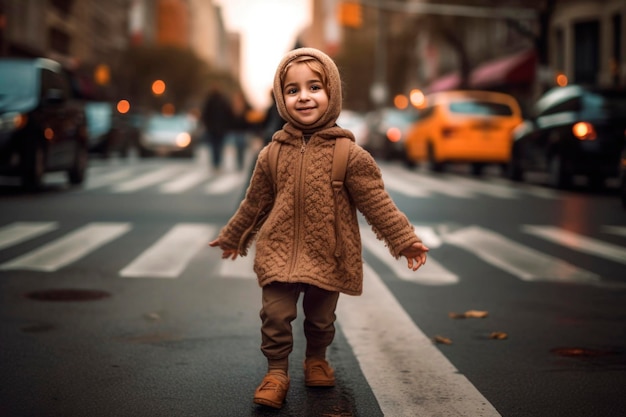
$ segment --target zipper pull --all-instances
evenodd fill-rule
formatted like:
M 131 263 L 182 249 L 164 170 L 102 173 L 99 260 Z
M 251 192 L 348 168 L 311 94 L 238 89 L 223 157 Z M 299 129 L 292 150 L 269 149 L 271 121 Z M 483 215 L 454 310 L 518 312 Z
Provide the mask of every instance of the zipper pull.
M 301 149 L 300 151 L 302 155 L 305 152 L 306 148 L 306 142 L 303 136 Z

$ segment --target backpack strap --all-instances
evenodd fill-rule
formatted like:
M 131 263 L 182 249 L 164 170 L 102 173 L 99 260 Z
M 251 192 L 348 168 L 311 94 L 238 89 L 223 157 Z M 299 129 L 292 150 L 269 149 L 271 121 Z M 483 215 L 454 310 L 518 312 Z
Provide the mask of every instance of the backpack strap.
M 268 145 L 269 149 L 268 150 L 268 160 L 270 168 L 270 175 L 273 183 L 274 191 L 274 195 L 276 195 L 277 185 L 276 187 L 277 171 L 278 159 L 280 148 L 280 142 L 271 141 Z
M 335 231 L 335 246 L 334 253 L 335 257 L 340 257 L 342 249 L 339 225 L 338 198 L 343 188 L 348 162 L 350 143 L 350 139 L 344 137 L 336 139 L 334 149 L 331 177 L 333 192 L 334 190 L 334 215 L 335 223 L 334 227 Z
M 334 153 L 333 157 L 331 179 L 333 188 L 336 194 L 340 191 L 343 186 L 346 173 L 349 153 L 350 139 L 346 138 L 337 138 L 335 144 Z

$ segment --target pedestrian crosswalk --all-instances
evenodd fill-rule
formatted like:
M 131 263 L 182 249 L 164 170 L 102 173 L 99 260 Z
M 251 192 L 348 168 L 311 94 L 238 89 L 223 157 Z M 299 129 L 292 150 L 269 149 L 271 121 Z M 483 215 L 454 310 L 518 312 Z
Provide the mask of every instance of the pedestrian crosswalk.
M 614 276 L 608 280 L 588 265 L 610 263 L 612 270 L 621 271 L 616 277 L 626 276 L 626 226 L 604 225 L 591 236 L 549 225 L 521 225 L 515 237 L 528 236 L 544 244 L 540 251 L 525 239 L 523 243 L 490 229 L 474 225 L 448 227 L 444 224 L 433 225 L 415 224 L 416 231 L 431 250 L 427 264 L 416 273 L 408 269 L 404 258 L 397 260 L 392 257 L 382 242 L 378 241 L 369 227 L 363 223 L 361 230 L 366 264 L 374 263 L 385 271 L 378 274 L 423 285 L 434 286 L 454 285 L 471 277 L 463 274 L 463 265 L 455 264 L 455 256 L 450 256 L 450 251 L 461 251 L 490 266 L 503 272 L 503 276 L 526 282 L 547 281 L 616 287 L 625 284 L 616 281 Z M 230 260 L 220 261 L 216 249 L 208 248 L 208 242 L 217 236 L 220 225 L 207 223 L 175 223 L 141 251 L 125 249 L 125 245 L 134 244 L 133 233 L 142 234 L 131 222 L 91 222 L 75 228 L 56 222 L 22 222 L 9 223 L 0 227 L 0 271 L 19 270 L 49 272 L 61 271 L 108 245 L 119 248 L 119 262 L 126 265 L 117 272 L 118 278 L 153 279 L 175 279 L 182 276 L 194 260 L 206 263 L 209 276 L 228 279 L 255 279 L 253 269 L 254 245 L 247 257 Z M 567 259 L 558 256 L 564 249 L 574 253 Z M 545 250 L 546 241 L 553 251 Z M 19 253 L 19 247 L 25 247 L 23 253 Z M 132 259 L 127 259 L 127 253 L 132 253 Z M 611 236 L 610 242 L 601 238 Z
M 92 165 L 84 187 L 71 190 L 76 193 L 101 193 L 124 194 L 143 192 L 168 195 L 186 193 L 197 193 L 207 195 L 221 195 L 233 192 L 240 192 L 248 180 L 249 169 L 238 171 L 231 168 L 220 171 L 212 170 L 207 163 L 195 161 L 191 162 L 175 162 L 169 161 L 165 164 L 148 163 L 125 165 L 119 163 Z M 488 198 L 510 200 L 530 197 L 549 200 L 558 198 L 564 193 L 534 185 L 513 183 L 497 177 L 476 178 L 468 178 L 452 174 L 441 174 L 437 175 L 424 171 L 409 171 L 399 166 L 388 164 L 380 164 L 386 187 L 390 192 L 413 198 L 426 198 L 443 197 L 459 199 Z

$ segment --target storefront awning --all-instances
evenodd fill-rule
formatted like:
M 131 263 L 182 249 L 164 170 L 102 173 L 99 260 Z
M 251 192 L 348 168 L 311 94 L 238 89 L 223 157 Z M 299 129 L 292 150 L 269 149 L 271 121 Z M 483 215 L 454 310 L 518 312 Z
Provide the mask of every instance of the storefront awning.
M 469 83 L 469 87 L 475 89 L 500 87 L 505 85 L 522 84 L 530 83 L 534 80 L 536 64 L 536 54 L 534 50 L 528 50 L 519 53 L 487 62 L 479 66 L 470 74 Z M 458 71 L 443 76 L 431 82 L 425 90 L 429 93 L 455 89 L 459 87 L 461 82 L 460 75 Z
M 476 68 L 472 73 L 470 77 L 470 86 L 473 88 L 485 88 L 505 85 L 530 83 L 534 80 L 536 68 L 536 54 L 534 50 L 529 50 L 485 63 Z

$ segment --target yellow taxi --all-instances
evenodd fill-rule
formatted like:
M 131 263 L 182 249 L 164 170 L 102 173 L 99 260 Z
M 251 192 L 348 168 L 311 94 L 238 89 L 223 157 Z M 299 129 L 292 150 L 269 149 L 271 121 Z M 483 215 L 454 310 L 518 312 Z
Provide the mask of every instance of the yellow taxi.
M 515 98 L 507 94 L 487 91 L 471 90 L 463 91 L 458 90 L 434 93 L 427 96 L 425 104 L 419 111 L 419 115 L 408 131 L 405 146 L 407 160 L 411 165 L 426 161 L 432 171 L 441 172 L 447 163 L 471 163 L 473 174 L 480 175 L 484 166 L 490 164 L 506 165 L 511 157 L 512 130 L 523 121 L 519 104 Z

